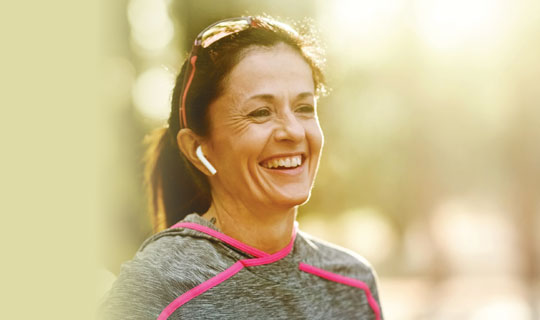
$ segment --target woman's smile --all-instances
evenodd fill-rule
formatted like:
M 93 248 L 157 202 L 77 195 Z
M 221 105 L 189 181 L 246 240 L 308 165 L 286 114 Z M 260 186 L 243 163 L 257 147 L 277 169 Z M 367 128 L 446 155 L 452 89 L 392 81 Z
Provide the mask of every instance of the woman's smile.
M 302 154 L 294 154 L 292 155 L 274 156 L 261 162 L 260 165 L 266 173 L 272 175 L 276 175 L 276 177 L 296 177 L 300 175 L 305 172 L 305 156 Z
M 260 163 L 263 167 L 270 169 L 286 169 L 295 168 L 301 165 L 303 161 L 302 162 L 303 154 L 294 154 L 292 155 L 281 155 L 272 157 L 268 159 L 264 160 Z

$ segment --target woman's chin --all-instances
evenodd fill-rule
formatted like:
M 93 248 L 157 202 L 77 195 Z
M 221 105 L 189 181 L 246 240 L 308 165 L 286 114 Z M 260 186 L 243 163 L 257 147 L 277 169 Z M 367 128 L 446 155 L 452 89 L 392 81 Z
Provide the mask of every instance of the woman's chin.
M 273 205 L 282 208 L 293 208 L 301 205 L 305 203 L 309 200 L 310 195 L 310 191 L 305 191 L 301 192 L 294 192 L 283 194 L 278 197 L 274 197 L 271 201 Z

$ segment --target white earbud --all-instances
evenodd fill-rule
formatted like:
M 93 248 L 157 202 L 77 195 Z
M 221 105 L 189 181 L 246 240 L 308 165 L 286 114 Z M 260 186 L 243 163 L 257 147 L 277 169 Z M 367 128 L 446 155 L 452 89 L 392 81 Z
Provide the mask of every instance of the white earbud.
M 210 172 L 213 175 L 215 175 L 217 171 L 210 163 L 206 158 L 202 152 L 201 146 L 199 145 L 196 150 L 196 154 L 199 159 L 203 164 Z

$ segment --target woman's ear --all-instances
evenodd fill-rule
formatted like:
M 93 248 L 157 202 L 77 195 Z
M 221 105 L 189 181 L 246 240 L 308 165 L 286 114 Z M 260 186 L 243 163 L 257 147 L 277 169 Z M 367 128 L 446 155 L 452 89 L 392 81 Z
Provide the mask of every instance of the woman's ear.
M 215 174 L 215 170 L 211 164 L 206 160 L 206 164 L 202 162 L 207 158 L 204 157 L 204 147 L 202 147 L 202 139 L 197 135 L 189 128 L 183 128 L 178 132 L 177 137 L 177 142 L 180 150 L 189 161 L 200 171 L 206 175 L 210 176 Z M 197 154 L 197 148 L 201 146 L 202 156 Z

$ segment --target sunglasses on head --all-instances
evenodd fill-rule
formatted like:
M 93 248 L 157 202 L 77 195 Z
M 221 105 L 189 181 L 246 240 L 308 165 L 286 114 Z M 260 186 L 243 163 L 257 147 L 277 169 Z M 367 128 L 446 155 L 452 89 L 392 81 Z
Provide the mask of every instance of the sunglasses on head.
M 185 104 L 187 95 L 196 70 L 197 52 L 202 48 L 206 48 L 218 41 L 226 37 L 251 28 L 270 28 L 274 27 L 288 32 L 294 34 L 298 33 L 289 26 L 283 23 L 261 17 L 254 17 L 248 16 L 246 17 L 237 17 L 218 21 L 207 27 L 199 33 L 194 42 L 189 58 L 189 62 L 186 68 L 182 85 L 183 91 L 180 109 L 180 123 L 182 128 L 187 128 L 186 108 Z

